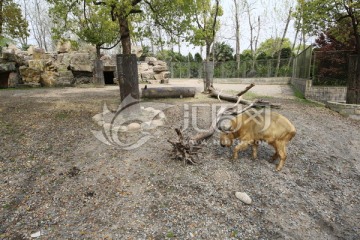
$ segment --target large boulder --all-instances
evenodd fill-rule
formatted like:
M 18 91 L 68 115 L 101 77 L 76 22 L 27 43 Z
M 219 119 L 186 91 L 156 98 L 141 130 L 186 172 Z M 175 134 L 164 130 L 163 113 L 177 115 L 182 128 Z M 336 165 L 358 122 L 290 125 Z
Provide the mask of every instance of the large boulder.
M 152 57 L 146 57 L 145 62 L 141 63 L 138 67 L 139 77 L 142 81 L 146 81 L 152 83 L 159 83 L 159 82 L 163 83 L 168 82 L 168 81 L 170 74 L 168 71 L 167 63 L 163 61 L 157 60 L 156 58 Z
M 22 79 L 22 80 L 25 85 L 34 86 L 40 86 L 41 72 L 40 70 L 24 66 L 20 66 L 19 69 Z
M 57 72 L 49 71 L 45 71 L 41 73 L 41 75 L 40 82 L 41 86 L 48 87 L 52 87 L 57 85 L 57 79 L 59 74 Z
M 58 54 L 59 53 L 69 53 L 72 49 L 72 45 L 70 41 L 58 41 L 56 48 Z
M 71 55 L 69 69 L 74 72 L 74 71 L 83 72 L 93 72 L 93 63 L 94 59 L 91 58 L 91 54 L 89 53 L 75 53 Z

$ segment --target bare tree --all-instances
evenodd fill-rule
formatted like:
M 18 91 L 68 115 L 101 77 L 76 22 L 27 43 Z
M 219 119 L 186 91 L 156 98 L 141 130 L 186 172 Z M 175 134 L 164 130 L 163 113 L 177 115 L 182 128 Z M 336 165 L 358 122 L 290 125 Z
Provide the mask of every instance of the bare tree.
M 53 50 L 53 43 L 51 38 L 51 34 L 52 22 L 49 16 L 48 11 L 49 10 L 47 1 L 42 0 L 24 0 L 23 3 L 25 15 L 26 15 L 30 23 L 31 30 L 31 34 L 34 38 L 36 42 L 39 47 L 49 51 Z
M 292 12 L 292 8 L 290 7 L 288 14 L 288 16 L 286 22 L 285 28 L 279 45 L 280 45 L 278 54 L 277 59 L 277 63 L 275 73 L 275 77 L 279 76 L 278 75 L 279 70 L 280 66 L 281 56 L 281 49 L 285 39 L 287 32 L 288 28 L 291 18 Z
M 260 33 L 261 27 L 261 23 L 260 16 L 257 17 L 257 20 L 253 19 L 252 17 L 252 13 L 251 13 L 253 9 L 252 6 L 253 5 L 246 0 L 244 3 L 245 5 L 245 10 L 247 14 L 248 18 L 248 22 L 250 30 L 250 46 L 252 57 L 252 61 L 251 70 L 254 71 L 255 71 L 255 66 L 257 51 L 257 47 Z
M 241 15 L 240 10 L 241 0 L 233 0 L 234 4 L 234 8 L 235 8 L 234 12 L 235 28 L 235 29 L 236 49 L 236 54 L 237 70 L 241 69 L 240 68 L 240 13 Z

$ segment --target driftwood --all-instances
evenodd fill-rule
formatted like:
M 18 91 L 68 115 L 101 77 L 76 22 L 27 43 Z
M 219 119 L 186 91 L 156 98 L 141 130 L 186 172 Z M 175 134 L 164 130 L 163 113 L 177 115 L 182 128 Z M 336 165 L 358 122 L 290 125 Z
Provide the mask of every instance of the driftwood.
M 210 96 L 216 98 L 232 102 L 238 102 L 242 104 L 249 105 L 253 103 L 254 103 L 253 107 L 264 107 L 269 106 L 272 108 L 278 108 L 282 107 L 278 104 L 274 104 L 269 102 L 270 101 L 265 101 L 261 99 L 254 102 L 248 100 L 240 99 L 240 102 L 239 100 L 239 96 L 243 95 L 245 93 L 253 87 L 256 85 L 252 84 L 247 87 L 247 88 L 236 95 L 232 95 L 223 93 L 221 91 L 217 90 L 212 87 L 209 88 L 210 92 Z
M 194 97 L 196 92 L 196 88 L 194 87 L 170 87 L 152 88 L 148 88 L 146 87 L 142 89 L 142 94 L 140 95 L 144 98 L 177 98 Z
M 195 159 L 196 157 L 197 159 L 197 151 L 202 148 L 201 147 L 194 145 L 189 139 L 184 137 L 182 132 L 179 128 L 175 128 L 175 130 L 178 136 L 178 141 L 176 142 L 169 140 L 167 141 L 173 146 L 173 150 L 175 159 L 182 160 L 184 163 L 195 164 L 197 163 Z

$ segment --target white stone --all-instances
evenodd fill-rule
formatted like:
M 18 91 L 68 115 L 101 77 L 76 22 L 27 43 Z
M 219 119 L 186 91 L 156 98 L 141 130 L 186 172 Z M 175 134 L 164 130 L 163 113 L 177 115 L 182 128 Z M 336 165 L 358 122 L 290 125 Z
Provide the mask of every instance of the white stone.
M 252 203 L 252 199 L 244 192 L 236 192 L 235 195 L 237 198 L 246 204 L 250 204 Z
M 41 236 L 41 231 L 39 231 L 30 235 L 32 239 L 33 238 L 37 238 Z
M 112 125 L 109 123 L 105 123 L 104 122 L 103 127 L 105 131 L 110 131 Z
M 130 131 L 137 131 L 141 129 L 141 125 L 138 123 L 131 123 L 127 126 L 127 130 Z
M 100 112 L 100 114 L 97 114 L 91 118 L 96 122 L 103 121 L 103 116 Z
M 151 125 L 155 127 L 161 126 L 165 125 L 164 124 L 163 120 L 152 120 L 151 123 Z
M 152 107 L 148 107 L 143 110 L 150 112 L 152 112 L 156 110 Z
M 124 126 L 120 126 L 119 129 L 120 132 L 124 132 L 128 131 L 128 127 Z

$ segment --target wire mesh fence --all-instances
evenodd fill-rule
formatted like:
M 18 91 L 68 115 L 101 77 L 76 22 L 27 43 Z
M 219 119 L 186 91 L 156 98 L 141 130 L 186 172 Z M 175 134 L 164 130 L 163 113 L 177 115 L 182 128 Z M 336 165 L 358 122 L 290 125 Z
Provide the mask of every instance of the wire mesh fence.
M 354 51 L 313 51 L 313 73 L 312 75 L 313 85 L 341 86 L 347 86 L 348 77 L 349 55 L 354 54 Z
M 214 64 L 214 78 L 239 78 L 262 77 L 276 77 L 276 72 L 277 60 L 273 59 L 268 60 L 246 61 L 241 61 L 240 64 L 236 61 L 216 62 Z M 168 64 L 171 74 L 171 78 L 203 78 L 204 74 L 204 70 L 203 63 L 193 62 L 169 62 Z M 281 59 L 278 72 L 277 77 L 290 77 L 292 74 L 292 64 L 291 59 Z
M 311 73 L 312 53 L 312 47 L 310 46 L 304 50 L 298 55 L 295 58 L 293 64 L 293 75 L 291 75 L 295 78 L 299 78 L 310 79 L 311 77 Z
M 312 85 L 337 86 L 347 86 L 348 76 L 349 56 L 355 52 L 351 51 L 321 51 L 314 49 L 310 46 L 295 57 L 293 64 L 293 73 L 292 77 L 297 78 L 312 79 Z

